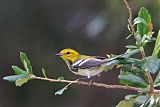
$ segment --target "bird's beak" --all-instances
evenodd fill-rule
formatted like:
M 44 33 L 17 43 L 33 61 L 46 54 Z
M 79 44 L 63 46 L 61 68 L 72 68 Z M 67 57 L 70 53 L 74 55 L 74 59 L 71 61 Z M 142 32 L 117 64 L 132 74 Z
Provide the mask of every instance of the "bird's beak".
M 63 56 L 63 54 L 59 53 L 57 54 L 55 55 L 57 56 Z

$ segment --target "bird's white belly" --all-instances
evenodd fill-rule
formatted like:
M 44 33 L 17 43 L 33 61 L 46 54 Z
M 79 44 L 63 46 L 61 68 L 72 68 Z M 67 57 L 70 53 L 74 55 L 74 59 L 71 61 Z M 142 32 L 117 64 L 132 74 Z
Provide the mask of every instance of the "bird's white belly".
M 97 75 L 105 70 L 101 69 L 79 69 L 77 74 L 79 75 L 86 76 L 89 78 L 93 76 Z

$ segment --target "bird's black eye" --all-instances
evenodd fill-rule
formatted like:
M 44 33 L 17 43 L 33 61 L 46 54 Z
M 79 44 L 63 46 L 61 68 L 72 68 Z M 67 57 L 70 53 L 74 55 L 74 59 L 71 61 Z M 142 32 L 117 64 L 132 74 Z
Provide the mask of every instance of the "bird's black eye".
M 66 54 L 70 54 L 70 52 L 66 52 Z

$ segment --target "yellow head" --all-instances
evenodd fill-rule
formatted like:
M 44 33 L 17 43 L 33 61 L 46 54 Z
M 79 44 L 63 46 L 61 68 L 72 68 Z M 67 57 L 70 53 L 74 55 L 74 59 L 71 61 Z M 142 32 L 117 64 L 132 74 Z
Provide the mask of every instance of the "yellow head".
M 64 50 L 60 51 L 61 52 L 55 55 L 62 57 L 61 58 L 66 61 L 67 60 L 74 62 L 73 63 L 79 58 L 80 54 L 76 51 L 72 49 L 66 48 L 68 49 L 62 49 Z

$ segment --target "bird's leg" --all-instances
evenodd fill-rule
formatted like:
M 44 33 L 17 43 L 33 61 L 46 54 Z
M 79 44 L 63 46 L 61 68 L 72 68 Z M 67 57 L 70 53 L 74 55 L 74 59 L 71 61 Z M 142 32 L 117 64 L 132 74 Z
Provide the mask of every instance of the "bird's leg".
M 90 82 L 90 86 L 91 85 L 93 81 L 97 78 L 99 78 L 101 74 L 99 74 L 93 77 L 92 78 L 89 82 Z
M 76 81 L 85 80 L 92 79 L 89 81 L 89 85 L 91 85 L 93 81 L 97 78 L 99 78 L 101 74 L 99 74 L 97 75 L 89 78 L 87 77 L 83 77 L 76 79 Z

